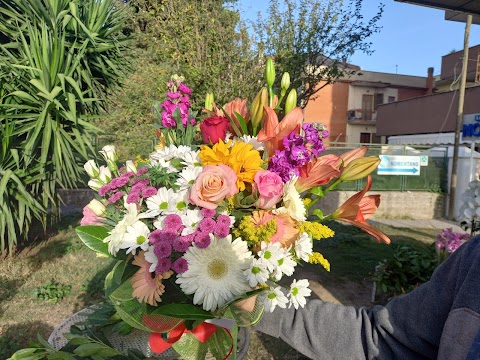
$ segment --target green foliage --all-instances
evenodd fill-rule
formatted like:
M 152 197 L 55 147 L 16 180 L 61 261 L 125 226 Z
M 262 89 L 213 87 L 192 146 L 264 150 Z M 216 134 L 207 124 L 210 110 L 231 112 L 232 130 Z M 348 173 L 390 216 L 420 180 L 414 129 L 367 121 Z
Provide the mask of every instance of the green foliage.
M 266 19 L 260 15 L 253 25 L 254 31 L 258 39 L 256 45 L 259 52 L 274 56 L 278 73 L 288 72 L 292 80 L 292 88 L 297 89 L 299 102 L 303 107 L 323 87 L 333 82 L 341 76 L 348 76 L 356 72 L 355 68 L 346 66 L 346 62 L 357 50 L 368 54 L 373 53 L 370 49 L 371 43 L 367 41 L 371 35 L 379 31 L 378 23 L 383 11 L 383 5 L 379 4 L 378 13 L 368 21 L 364 21 L 361 11 L 363 0 L 349 0 L 345 1 L 331 0 L 291 0 L 275 1 L 271 0 L 267 13 Z M 280 89 L 280 82 L 277 78 L 276 86 Z
M 433 246 L 427 247 L 422 250 L 406 245 L 391 245 L 395 247 L 392 257 L 381 261 L 376 267 L 374 272 L 373 279 L 377 285 L 377 293 L 392 296 L 407 293 L 430 279 L 433 272 L 438 265 L 438 260 L 436 252 Z
M 53 280 L 48 282 L 44 285 L 35 289 L 34 292 L 34 297 L 41 300 L 48 301 L 54 304 L 61 300 L 70 293 L 72 288 L 71 285 L 63 285 Z
M 19 349 L 20 349 L 20 345 L 17 341 L 16 339 L 10 337 L 4 336 L 0 336 L 0 359 L 6 359 L 10 357 L 13 353 Z
M 79 3 L 69 0 L 30 1 L 8 0 L 0 8 L 0 83 L 4 85 L 0 92 L 0 124 L 2 143 L 10 142 L 1 159 L 0 168 L 3 172 L 14 168 L 16 179 L 8 172 L 7 191 L 0 189 L 0 195 L 28 192 L 36 200 L 32 201 L 24 195 L 18 196 L 9 205 L 9 210 L 0 212 L 0 228 L 2 239 L 0 252 L 4 253 L 6 246 L 4 239 L 6 230 L 10 252 L 19 235 L 25 236 L 32 216 L 46 223 L 48 208 L 54 219 L 58 214 L 59 206 L 58 188 L 73 188 L 80 182 L 83 163 L 93 154 L 93 134 L 98 131 L 89 121 L 103 111 L 106 90 L 119 84 L 125 68 L 125 62 L 122 54 L 125 50 L 125 39 L 121 32 L 126 14 L 123 6 L 118 6 L 115 0 L 87 0 Z

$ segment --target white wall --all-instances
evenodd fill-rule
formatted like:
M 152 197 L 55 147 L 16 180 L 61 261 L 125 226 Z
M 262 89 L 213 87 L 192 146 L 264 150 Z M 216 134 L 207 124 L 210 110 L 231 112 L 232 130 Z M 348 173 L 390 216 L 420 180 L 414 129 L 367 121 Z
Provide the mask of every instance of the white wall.
M 395 97 L 395 100 L 398 100 L 398 89 L 392 88 L 378 88 L 370 87 L 356 86 L 350 85 L 349 89 L 348 110 L 361 109 L 362 107 L 362 94 L 374 95 L 377 93 L 384 93 L 384 103 L 388 103 L 388 97 L 391 96 Z

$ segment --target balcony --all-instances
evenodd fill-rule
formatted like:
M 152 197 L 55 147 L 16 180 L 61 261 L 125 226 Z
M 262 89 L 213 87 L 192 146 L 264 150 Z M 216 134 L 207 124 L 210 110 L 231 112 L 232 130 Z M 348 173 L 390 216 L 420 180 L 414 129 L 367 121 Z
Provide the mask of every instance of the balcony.
M 351 109 L 353 110 L 348 110 L 347 115 L 348 124 L 355 125 L 375 125 L 376 123 L 377 112 L 376 110 L 366 109 Z

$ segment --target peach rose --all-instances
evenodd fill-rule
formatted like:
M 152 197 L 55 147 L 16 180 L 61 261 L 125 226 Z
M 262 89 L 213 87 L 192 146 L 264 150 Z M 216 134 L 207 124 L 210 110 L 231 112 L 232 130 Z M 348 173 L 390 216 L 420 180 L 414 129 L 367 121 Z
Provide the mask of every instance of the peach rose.
M 280 176 L 277 174 L 267 170 L 260 170 L 255 174 L 254 179 L 256 188 L 259 194 L 258 200 L 256 204 L 259 208 L 265 209 L 274 208 L 280 198 L 283 194 L 284 184 Z
M 216 209 L 220 201 L 232 196 L 238 192 L 238 189 L 236 184 L 237 176 L 235 172 L 229 167 L 223 164 L 218 165 L 207 165 L 196 179 L 191 189 L 189 198 L 190 202 L 198 206 L 209 209 Z

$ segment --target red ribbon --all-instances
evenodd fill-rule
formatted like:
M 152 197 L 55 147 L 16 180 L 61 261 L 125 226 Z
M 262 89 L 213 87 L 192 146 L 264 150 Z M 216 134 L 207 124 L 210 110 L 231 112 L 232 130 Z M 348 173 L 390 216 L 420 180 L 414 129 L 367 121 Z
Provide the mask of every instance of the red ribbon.
M 215 325 L 210 323 L 204 322 L 199 325 L 192 330 L 187 330 L 185 325 L 183 322 L 169 332 L 166 342 L 160 333 L 151 333 L 149 340 L 149 344 L 151 349 L 156 353 L 162 353 L 172 346 L 176 342 L 181 338 L 184 333 L 192 333 L 199 341 L 203 343 L 207 341 L 219 328 Z M 229 330 L 225 328 L 221 328 L 226 331 L 232 340 L 232 344 L 228 353 L 224 358 L 224 360 L 228 358 L 232 352 L 233 348 L 233 338 Z

